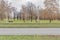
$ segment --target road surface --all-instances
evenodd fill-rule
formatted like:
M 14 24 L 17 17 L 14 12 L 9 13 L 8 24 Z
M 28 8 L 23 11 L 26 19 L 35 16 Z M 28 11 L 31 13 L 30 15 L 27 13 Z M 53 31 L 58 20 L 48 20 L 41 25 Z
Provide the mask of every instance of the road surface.
M 60 35 L 60 28 L 0 28 L 0 35 Z

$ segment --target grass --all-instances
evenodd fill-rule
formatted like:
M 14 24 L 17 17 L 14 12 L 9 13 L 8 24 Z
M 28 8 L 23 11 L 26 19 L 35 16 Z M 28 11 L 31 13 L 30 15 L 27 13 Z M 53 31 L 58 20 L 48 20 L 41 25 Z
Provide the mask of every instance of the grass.
M 12 36 L 14 35 L 8 36 L 4 35 L 3 37 L 1 34 L 0 39 L 1 40 L 60 40 L 60 36 L 48 35 L 33 35 L 35 36 L 31 35 L 26 36 L 28 35 L 25 35 L 24 36 L 22 35 L 17 36 L 19 35 Z
M 29 20 L 27 22 L 27 19 L 24 23 L 23 20 L 17 20 L 19 21 L 16 20 L 11 23 L 7 22 L 9 21 L 3 20 L 5 21 L 0 21 L 0 28 L 60 28 L 60 20 L 53 20 L 50 24 L 49 20 L 41 20 L 37 22 L 36 23 L 34 19 L 32 22 Z
M 48 23 L 50 24 L 45 23 L 47 24 L 43 23 L 45 24 L 35 23 L 21 23 L 15 24 L 17 23 L 3 23 L 5 24 L 0 24 L 0 28 L 60 28 L 60 24 Z

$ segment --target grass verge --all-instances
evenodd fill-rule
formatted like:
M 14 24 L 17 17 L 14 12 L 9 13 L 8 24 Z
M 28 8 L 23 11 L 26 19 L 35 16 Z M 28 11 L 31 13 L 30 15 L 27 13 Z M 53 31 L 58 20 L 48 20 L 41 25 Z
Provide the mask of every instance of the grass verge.
M 19 21 L 14 21 L 9 23 L 9 22 L 4 21 L 0 21 L 0 28 L 60 28 L 60 21 L 59 20 L 55 20 L 50 23 L 49 20 L 41 20 L 38 22 L 33 21 L 33 22 L 28 21 L 24 22 L 21 20 L 22 21 L 17 20 Z
M 3 36 L 1 34 L 0 39 L 1 40 L 60 40 L 60 36 L 48 35 L 27 35 L 29 36 L 25 35 L 21 35 L 17 36 L 18 35 L 14 36 L 5 36 L 7 35 Z

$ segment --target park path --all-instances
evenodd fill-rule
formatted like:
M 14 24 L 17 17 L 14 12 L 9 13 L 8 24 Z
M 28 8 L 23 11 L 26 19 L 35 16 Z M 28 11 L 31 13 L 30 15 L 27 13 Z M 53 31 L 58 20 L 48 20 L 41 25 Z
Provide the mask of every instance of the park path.
M 0 28 L 0 35 L 60 35 L 60 28 Z

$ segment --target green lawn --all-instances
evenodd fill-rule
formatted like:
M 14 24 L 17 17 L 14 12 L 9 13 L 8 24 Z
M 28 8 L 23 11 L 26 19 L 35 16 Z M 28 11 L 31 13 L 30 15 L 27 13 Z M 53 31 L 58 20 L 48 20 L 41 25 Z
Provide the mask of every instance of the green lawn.
M 59 23 L 55 24 L 57 23 L 40 23 L 42 24 L 38 23 L 2 23 L 1 25 L 0 23 L 0 28 L 60 28 L 60 24 Z
M 16 36 L 18 35 L 14 36 L 8 36 L 4 35 L 6 36 L 0 36 L 0 40 L 60 40 L 60 36 L 56 36 L 52 35 L 53 36 L 49 35 L 44 35 L 46 36 L 40 35 L 42 36 L 38 35 L 33 35 L 35 36 L 30 35 L 28 36 L 26 35 L 22 36 L 24 35 Z
M 25 22 L 22 21 L 24 20 L 17 20 L 19 21 L 16 20 L 11 23 L 8 23 L 10 22 L 3 20 L 5 21 L 0 21 L 0 28 L 60 28 L 60 20 L 53 20 L 50 24 L 49 20 L 41 20 L 36 23 L 34 19 L 32 23 L 30 20 Z

